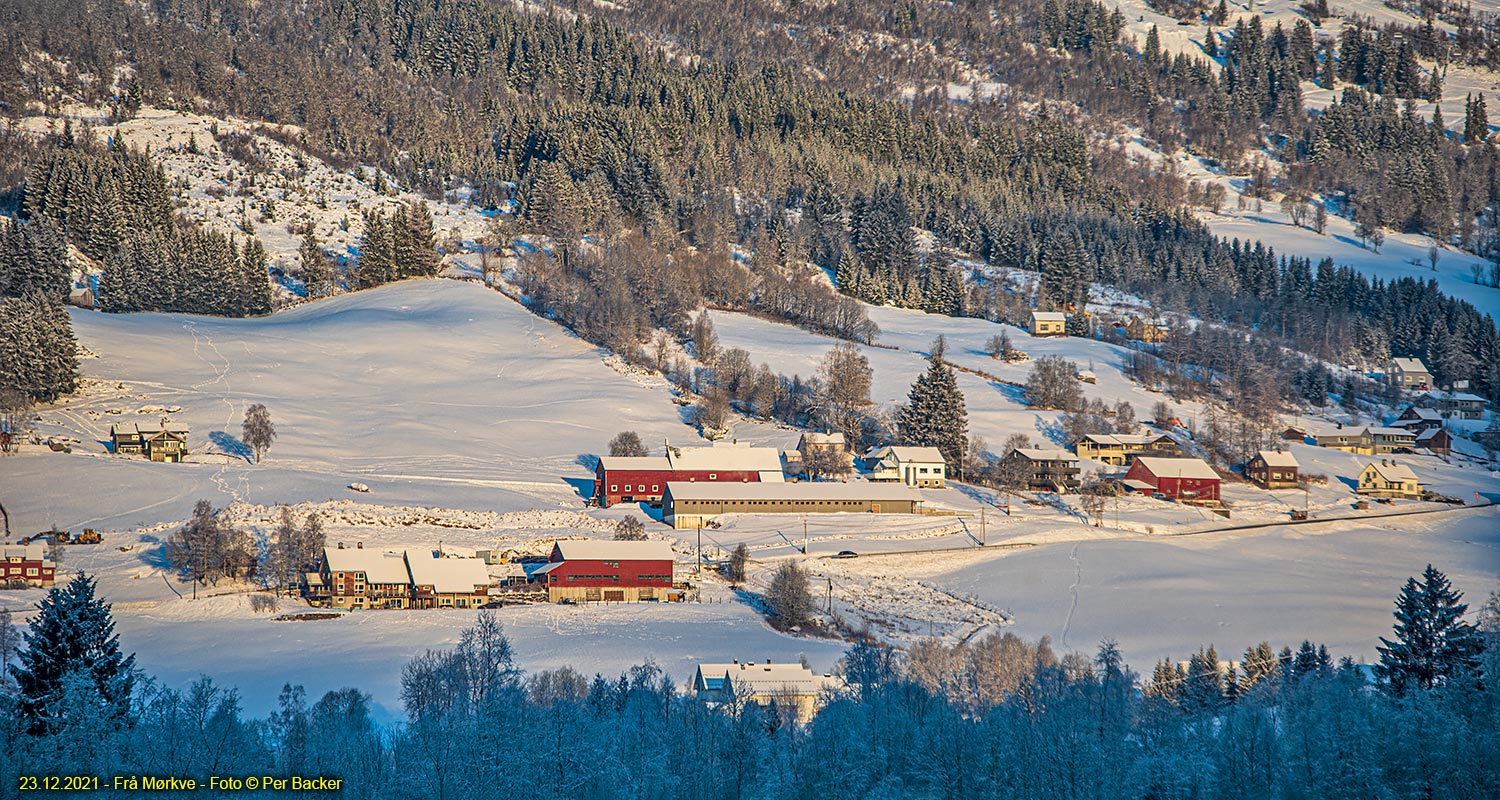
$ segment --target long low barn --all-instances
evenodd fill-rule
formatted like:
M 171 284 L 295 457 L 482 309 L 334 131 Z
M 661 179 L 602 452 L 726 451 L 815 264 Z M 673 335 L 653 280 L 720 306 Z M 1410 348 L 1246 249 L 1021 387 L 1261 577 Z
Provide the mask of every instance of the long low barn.
M 921 494 L 908 486 L 857 481 L 848 483 L 818 482 L 788 483 L 749 483 L 737 484 L 669 482 L 663 497 L 663 521 L 677 529 L 692 529 L 720 514 L 739 513 L 777 514 L 782 513 L 915 513 L 922 500 Z

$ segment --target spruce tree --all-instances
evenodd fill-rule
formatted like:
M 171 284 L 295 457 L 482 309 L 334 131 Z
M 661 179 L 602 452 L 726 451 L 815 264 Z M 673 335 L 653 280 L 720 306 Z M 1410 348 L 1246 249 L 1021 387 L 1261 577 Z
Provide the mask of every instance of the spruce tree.
M 1469 607 L 1461 601 L 1462 593 L 1453 589 L 1447 577 L 1429 563 L 1420 580 L 1409 578 L 1396 599 L 1394 641 L 1381 637 L 1380 662 L 1376 667 L 1376 676 L 1389 691 L 1399 695 L 1417 689 L 1429 689 L 1459 675 L 1477 672 L 1483 646 L 1479 631 L 1461 619 Z
M 946 462 L 954 468 L 961 471 L 967 442 L 967 417 L 964 396 L 957 386 L 955 371 L 944 361 L 946 346 L 945 337 L 939 336 L 932 346 L 928 368 L 911 387 L 907 404 L 898 412 L 897 423 L 900 439 L 907 444 L 936 447 L 941 451 Z
M 96 597 L 96 581 L 82 573 L 64 586 L 53 588 L 37 606 L 39 614 L 32 619 L 24 636 L 25 649 L 10 670 L 18 686 L 17 710 L 30 734 L 43 735 L 62 726 L 70 715 L 87 714 L 122 722 L 128 712 L 135 681 L 134 655 L 125 656 L 121 653 L 109 605 Z M 91 689 L 88 709 L 73 708 L 58 702 L 71 683 L 73 690 L 66 692 L 77 702 L 79 679 Z
M 269 314 L 272 309 L 272 294 L 267 267 L 267 254 L 258 237 L 250 237 L 245 244 L 240 258 L 241 282 L 243 294 L 239 303 L 239 316 L 255 316 Z

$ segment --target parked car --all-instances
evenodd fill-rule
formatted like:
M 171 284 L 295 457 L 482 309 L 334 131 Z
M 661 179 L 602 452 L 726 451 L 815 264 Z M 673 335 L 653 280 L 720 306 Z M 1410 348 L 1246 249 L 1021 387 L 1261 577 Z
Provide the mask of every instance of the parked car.
M 833 558 L 846 559 L 856 558 L 859 556 L 856 552 L 848 550 L 844 550 L 837 553 Z

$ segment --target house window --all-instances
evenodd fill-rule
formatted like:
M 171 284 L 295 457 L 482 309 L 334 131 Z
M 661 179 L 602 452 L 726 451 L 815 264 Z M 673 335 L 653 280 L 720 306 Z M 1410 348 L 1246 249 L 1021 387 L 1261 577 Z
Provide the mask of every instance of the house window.
M 710 481 L 711 480 L 716 480 L 717 478 L 717 474 L 712 472 L 709 476 Z
M 618 491 L 618 486 L 616 485 L 611 485 L 610 488 L 610 492 L 614 492 Z
M 653 493 L 658 492 L 660 491 L 659 486 L 660 485 L 652 485 L 651 490 Z

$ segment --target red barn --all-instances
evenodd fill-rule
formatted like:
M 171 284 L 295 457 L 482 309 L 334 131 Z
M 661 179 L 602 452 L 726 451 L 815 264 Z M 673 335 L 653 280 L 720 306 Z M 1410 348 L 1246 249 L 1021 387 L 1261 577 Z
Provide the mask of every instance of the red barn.
M 1220 498 L 1220 477 L 1207 463 L 1195 458 L 1174 458 L 1138 457 L 1125 476 L 1124 483 L 1128 488 L 1147 494 L 1160 493 L 1171 499 L 1186 503 L 1217 503 Z
M 28 545 L 6 546 L 0 552 L 0 588 L 22 588 L 26 587 L 45 588 L 55 586 L 55 563 L 46 555 L 46 548 L 38 543 Z
M 745 444 L 716 442 L 710 447 L 682 448 L 667 447 L 666 455 L 658 457 L 601 457 L 596 470 L 594 496 L 601 506 L 606 507 L 623 502 L 660 502 L 668 482 L 780 482 L 784 481 L 779 450 Z
M 622 541 L 568 540 L 555 543 L 547 566 L 535 572 L 534 576 L 546 583 L 551 603 L 566 600 L 578 602 L 627 602 L 680 599 L 673 588 L 673 553 L 669 544 L 663 541 Z

